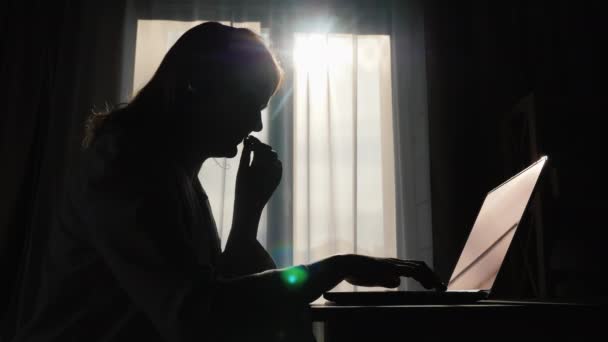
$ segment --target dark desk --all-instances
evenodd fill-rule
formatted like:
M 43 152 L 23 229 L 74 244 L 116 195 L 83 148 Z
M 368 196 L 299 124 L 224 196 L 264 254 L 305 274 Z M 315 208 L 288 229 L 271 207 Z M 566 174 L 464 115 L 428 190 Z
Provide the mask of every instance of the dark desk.
M 598 305 L 537 302 L 494 301 L 483 301 L 470 305 L 410 305 L 382 306 L 338 306 L 329 304 L 311 305 L 313 321 L 325 323 L 326 342 L 341 341 L 404 341 L 413 336 L 427 336 L 431 338 L 468 338 L 481 339 L 485 336 L 491 338 L 557 337 L 569 336 L 586 337 L 602 340 L 607 336 L 608 324 L 605 317 L 605 306 Z

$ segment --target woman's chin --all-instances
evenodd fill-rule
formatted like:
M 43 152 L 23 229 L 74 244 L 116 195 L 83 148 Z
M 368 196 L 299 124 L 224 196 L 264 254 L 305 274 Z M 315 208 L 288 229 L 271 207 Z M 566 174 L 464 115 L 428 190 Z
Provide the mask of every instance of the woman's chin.
M 216 152 L 212 154 L 212 157 L 217 158 L 232 158 L 236 157 L 238 153 L 238 149 L 236 145 L 226 145 L 216 149 Z

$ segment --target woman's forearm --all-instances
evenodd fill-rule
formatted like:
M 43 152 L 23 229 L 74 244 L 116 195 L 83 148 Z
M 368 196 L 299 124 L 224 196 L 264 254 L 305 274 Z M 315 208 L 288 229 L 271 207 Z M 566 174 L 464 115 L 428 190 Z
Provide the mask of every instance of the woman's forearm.
M 231 241 L 236 242 L 245 241 L 249 242 L 257 239 L 258 228 L 261 217 L 261 210 L 245 210 L 235 205 L 233 216 L 231 231 L 227 243 L 227 248 Z
M 243 210 L 239 211 L 235 206 L 235 212 L 233 216 L 233 222 L 230 234 L 225 249 L 221 256 L 219 268 L 220 274 L 229 277 L 241 276 L 265 271 L 271 269 L 276 269 L 277 266 L 272 258 L 264 248 L 257 240 L 257 234 L 259 223 L 261 216 L 261 211 L 256 211 L 252 213 Z
M 228 244 L 221 256 L 219 262 L 218 272 L 225 277 L 235 277 L 257 273 L 278 268 L 271 256 L 257 240 L 241 242 L 237 245 L 233 239 L 232 244 Z
M 342 256 L 336 255 L 308 265 L 295 266 L 288 268 L 271 270 L 255 274 L 229 279 L 218 279 L 218 285 L 219 297 L 225 306 L 229 307 L 266 306 L 296 305 L 305 305 L 315 300 L 325 292 L 333 288 L 345 278 Z

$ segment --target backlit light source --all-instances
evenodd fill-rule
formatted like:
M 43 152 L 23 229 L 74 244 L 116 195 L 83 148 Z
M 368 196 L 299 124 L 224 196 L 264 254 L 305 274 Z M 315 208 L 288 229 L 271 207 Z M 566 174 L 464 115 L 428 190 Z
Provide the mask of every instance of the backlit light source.
M 329 68 L 332 68 L 338 65 L 347 65 L 352 66 L 353 46 L 353 35 L 341 34 L 305 34 L 297 33 L 295 36 L 294 57 L 295 67 L 304 72 L 323 72 Z

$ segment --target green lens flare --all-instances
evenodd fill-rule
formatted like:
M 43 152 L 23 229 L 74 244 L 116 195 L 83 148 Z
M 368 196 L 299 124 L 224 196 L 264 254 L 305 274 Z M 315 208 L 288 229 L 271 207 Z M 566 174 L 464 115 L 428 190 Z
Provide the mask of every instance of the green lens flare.
M 282 273 L 282 278 L 285 283 L 290 287 L 296 287 L 301 285 L 305 282 L 308 277 L 307 271 L 303 266 L 299 266 L 289 268 Z

